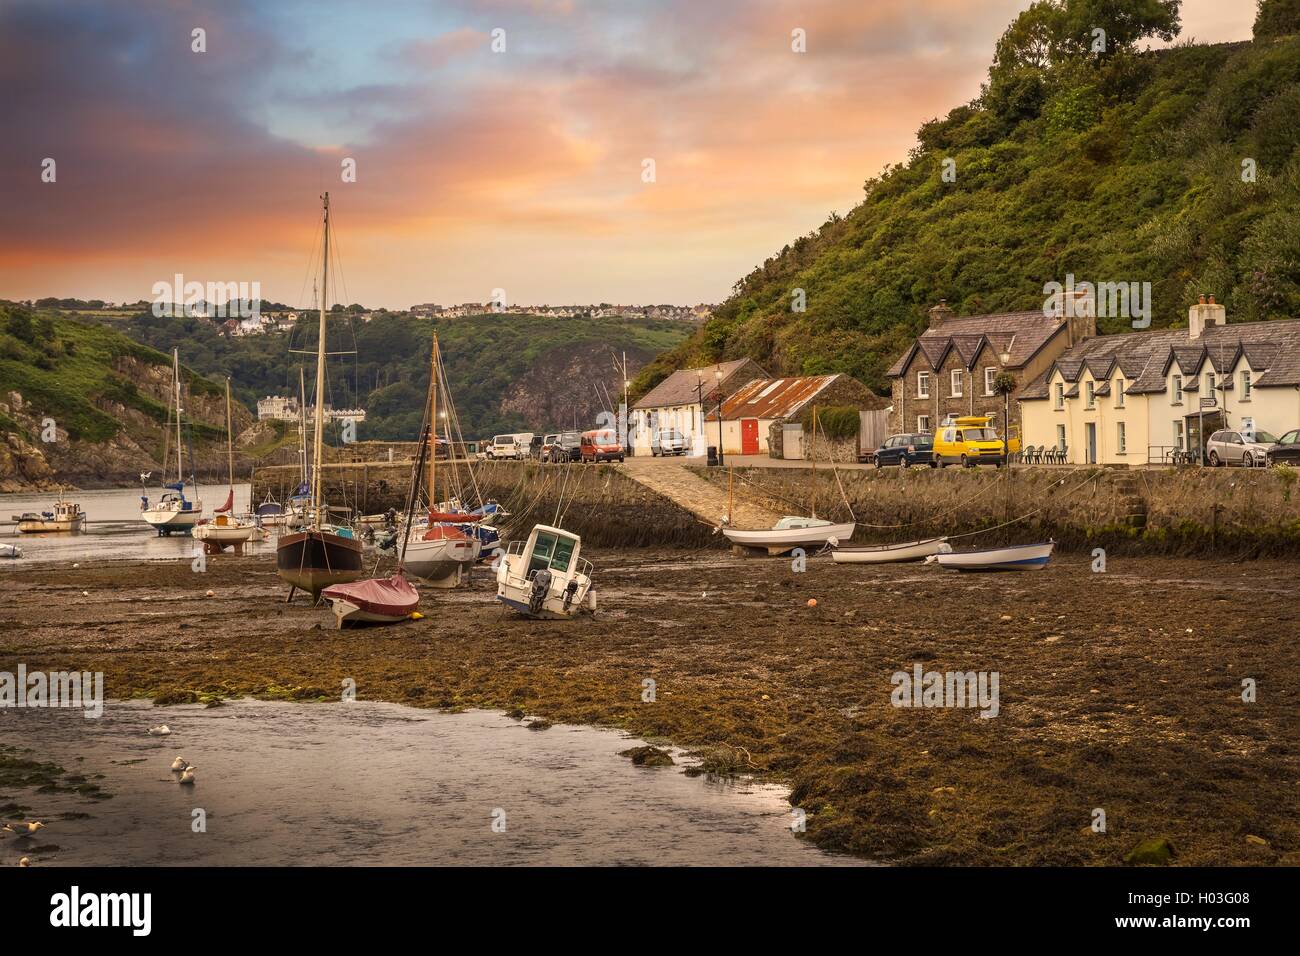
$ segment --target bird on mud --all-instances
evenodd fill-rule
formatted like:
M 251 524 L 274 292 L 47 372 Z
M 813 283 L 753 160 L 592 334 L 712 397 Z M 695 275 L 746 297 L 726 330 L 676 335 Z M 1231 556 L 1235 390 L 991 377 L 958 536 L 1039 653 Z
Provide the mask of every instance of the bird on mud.
M 178 782 L 182 785 L 192 785 L 196 782 L 194 774 L 195 767 L 190 764 L 182 773 Z
M 33 822 L 28 822 L 18 821 L 5 824 L 2 830 L 15 836 L 20 837 L 29 837 L 33 836 L 41 829 L 47 828 L 45 824 L 39 821 Z
M 182 772 L 192 767 L 192 765 L 181 756 L 177 756 L 171 765 L 171 770 L 177 772 Z
M 169 736 L 172 732 L 170 728 L 164 724 L 156 727 L 149 728 L 148 733 L 151 736 Z

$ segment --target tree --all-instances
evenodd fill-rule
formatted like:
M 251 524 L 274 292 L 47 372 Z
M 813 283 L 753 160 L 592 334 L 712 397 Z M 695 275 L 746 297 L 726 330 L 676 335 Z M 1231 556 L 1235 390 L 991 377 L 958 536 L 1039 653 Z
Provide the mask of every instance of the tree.
M 1255 38 L 1272 38 L 1291 35 L 1300 33 L 1300 0 L 1259 0 L 1253 34 Z

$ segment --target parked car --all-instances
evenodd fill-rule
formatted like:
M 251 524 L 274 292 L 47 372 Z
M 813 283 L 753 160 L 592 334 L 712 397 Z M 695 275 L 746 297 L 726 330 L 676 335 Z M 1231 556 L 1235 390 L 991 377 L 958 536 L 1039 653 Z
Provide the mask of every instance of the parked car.
M 1274 436 L 1264 431 L 1255 431 L 1252 441 L 1247 441 L 1242 433 L 1235 430 L 1226 429 L 1213 432 L 1206 444 L 1206 453 L 1208 462 L 1211 466 L 1240 465 L 1247 467 L 1267 465 L 1269 449 L 1279 441 Z
M 614 461 L 612 460 L 624 461 L 625 452 L 618 440 L 617 433 L 612 429 L 600 429 L 583 432 L 581 436 L 580 457 L 583 462 Z
M 534 437 L 532 433 L 516 433 L 495 436 L 487 449 L 487 457 L 495 459 L 522 459 L 527 457 Z
M 942 425 L 933 442 L 933 456 L 939 468 L 954 463 L 969 468 L 984 462 L 1000 467 L 1004 459 L 1004 444 L 990 424 L 993 416 L 960 416 Z
M 529 437 L 527 448 L 527 456 L 536 460 L 540 460 L 541 453 L 544 437 L 543 435 L 534 434 Z
M 677 429 L 660 429 L 652 434 L 651 443 L 652 456 L 684 455 L 688 454 L 690 446 L 689 440 Z
M 926 464 L 936 468 L 937 462 L 934 457 L 934 445 L 933 436 L 928 433 L 906 433 L 887 437 L 875 452 L 874 459 L 876 466 L 897 465 L 908 467 L 913 464 Z
M 1287 432 L 1282 436 L 1267 450 L 1267 460 L 1269 464 L 1284 463 L 1294 465 L 1300 465 L 1300 429 Z
M 579 432 L 566 432 L 547 435 L 541 444 L 540 457 L 541 462 L 562 463 L 577 460 L 580 453 L 581 436 Z

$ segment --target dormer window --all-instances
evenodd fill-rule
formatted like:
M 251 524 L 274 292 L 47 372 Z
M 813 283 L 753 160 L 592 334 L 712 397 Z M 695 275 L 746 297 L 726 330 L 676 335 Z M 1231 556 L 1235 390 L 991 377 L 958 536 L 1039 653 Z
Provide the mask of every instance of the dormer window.
M 954 369 L 951 373 L 951 397 L 962 397 L 963 393 L 963 375 L 961 369 Z
M 986 367 L 984 370 L 984 395 L 991 396 L 995 394 L 995 387 L 996 367 Z
M 930 397 L 929 389 L 930 375 L 928 371 L 919 371 L 917 374 L 917 397 L 924 399 Z
M 1114 401 L 1115 407 L 1120 408 L 1125 407 L 1125 383 L 1123 377 L 1115 379 L 1113 387 Z
M 1085 383 L 1085 389 L 1086 407 L 1089 409 L 1095 408 L 1095 383 L 1090 380 Z
M 1178 374 L 1174 374 L 1171 379 L 1171 404 L 1176 405 L 1182 404 L 1183 398 L 1183 381 L 1182 376 Z
M 1060 410 L 1064 409 L 1065 404 L 1064 393 L 1064 383 L 1059 382 L 1055 384 L 1055 398 L 1054 405 L 1055 409 Z
M 1241 389 L 1240 401 L 1248 401 L 1251 399 L 1252 387 L 1251 372 L 1247 370 L 1240 373 Z

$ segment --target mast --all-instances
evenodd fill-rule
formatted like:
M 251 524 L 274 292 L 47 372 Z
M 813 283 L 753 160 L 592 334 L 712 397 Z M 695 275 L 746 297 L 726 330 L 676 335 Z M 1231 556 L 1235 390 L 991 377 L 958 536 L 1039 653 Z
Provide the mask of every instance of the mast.
M 429 463 L 429 508 L 432 513 L 436 507 L 436 445 L 438 408 L 437 404 L 438 384 L 438 344 L 436 330 L 433 334 L 431 354 L 431 378 L 430 389 L 431 411 L 430 428 L 428 441 Z
M 322 289 L 320 300 L 315 399 L 314 442 L 311 481 L 313 516 L 312 531 L 319 531 L 321 522 L 321 500 L 320 491 L 321 449 L 323 438 L 323 417 L 325 374 L 326 310 L 325 304 L 328 297 L 329 234 L 329 199 L 327 191 L 323 197 L 324 223 L 324 238 L 322 272 Z
M 304 370 L 300 364 L 300 413 L 299 417 L 301 482 L 306 482 L 308 478 L 308 464 L 306 431 Z
M 812 471 L 811 518 L 816 519 L 816 473 L 815 444 L 817 432 L 817 408 L 814 404 L 812 411 L 812 441 L 810 445 L 810 456 Z
M 232 422 L 230 396 L 230 379 L 227 375 L 226 384 L 226 400 L 227 422 L 228 448 L 228 468 L 230 486 L 233 490 L 233 455 Z
M 181 447 L 182 437 L 181 418 L 182 414 L 181 401 L 181 383 L 179 370 L 178 349 L 173 348 L 174 366 L 175 397 L 176 413 L 176 437 L 177 445 L 176 449 L 178 476 L 178 482 L 183 484 L 184 480 L 183 476 L 182 451 Z

